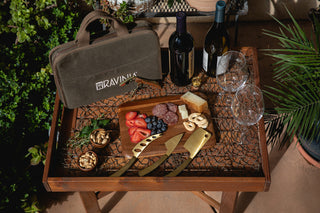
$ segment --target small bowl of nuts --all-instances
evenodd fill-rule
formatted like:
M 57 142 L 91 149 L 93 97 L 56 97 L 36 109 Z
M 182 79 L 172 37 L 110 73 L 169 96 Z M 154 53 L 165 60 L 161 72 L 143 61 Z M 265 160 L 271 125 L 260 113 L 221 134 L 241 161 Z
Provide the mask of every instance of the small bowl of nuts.
M 79 156 L 78 163 L 79 168 L 83 171 L 87 171 L 86 172 L 93 170 L 96 167 L 98 160 L 97 154 L 92 151 L 87 151 Z
M 93 130 L 91 134 L 90 135 L 90 141 L 93 146 L 97 148 L 101 148 L 105 147 L 110 140 L 110 132 L 112 132 L 107 130 L 100 128 L 98 129 Z

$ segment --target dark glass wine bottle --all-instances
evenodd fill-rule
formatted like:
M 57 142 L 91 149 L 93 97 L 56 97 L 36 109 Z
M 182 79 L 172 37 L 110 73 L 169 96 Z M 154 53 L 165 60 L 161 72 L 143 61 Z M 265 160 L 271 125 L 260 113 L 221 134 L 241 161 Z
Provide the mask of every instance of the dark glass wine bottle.
M 203 54 L 203 62 L 202 67 L 206 74 L 211 77 L 216 77 L 216 72 L 217 65 L 220 56 L 228 50 L 230 46 L 230 42 L 229 35 L 226 28 L 224 20 L 226 3 L 223 1 L 217 1 L 216 6 L 215 19 L 213 24 L 209 30 L 206 36 L 204 45 Z
M 193 39 L 191 35 L 186 31 L 186 13 L 182 12 L 178 12 L 176 16 L 177 22 L 176 27 L 176 31 L 170 36 L 169 43 L 169 69 L 171 81 L 177 86 L 185 86 L 191 83 L 192 78 L 194 73 L 194 50 Z

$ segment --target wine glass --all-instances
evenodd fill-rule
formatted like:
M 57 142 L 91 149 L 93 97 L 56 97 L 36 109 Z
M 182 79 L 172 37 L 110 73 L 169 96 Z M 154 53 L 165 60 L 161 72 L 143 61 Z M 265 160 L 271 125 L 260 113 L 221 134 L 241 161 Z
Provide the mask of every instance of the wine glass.
M 218 62 L 218 64 L 216 72 L 216 78 L 217 82 L 221 88 L 225 91 L 227 97 L 226 101 L 228 105 L 230 105 L 232 100 L 231 95 L 232 92 L 236 92 L 238 88 L 239 88 L 245 84 L 248 78 L 249 74 L 248 70 L 247 69 L 245 56 L 240 52 L 238 51 L 228 51 L 222 55 Z M 223 93 L 218 94 L 222 97 Z
M 260 89 L 256 86 L 252 84 L 247 84 L 242 87 L 238 89 L 234 97 L 231 105 L 231 109 L 233 116 L 237 123 L 239 123 L 242 127 L 241 138 L 240 145 L 249 140 L 247 139 L 250 135 L 248 129 L 248 127 L 253 125 L 257 123 L 262 117 L 264 112 L 264 104 L 263 95 Z

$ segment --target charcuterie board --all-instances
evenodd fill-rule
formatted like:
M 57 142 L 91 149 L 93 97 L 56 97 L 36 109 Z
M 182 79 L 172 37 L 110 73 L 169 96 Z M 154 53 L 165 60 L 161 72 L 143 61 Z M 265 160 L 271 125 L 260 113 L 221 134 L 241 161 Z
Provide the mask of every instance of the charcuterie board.
M 122 151 L 127 158 L 131 158 L 133 154 L 132 150 L 136 144 L 130 141 L 130 136 L 128 132 L 128 128 L 126 125 L 126 120 L 125 116 L 127 112 L 134 111 L 147 114 L 148 116 L 152 116 L 152 110 L 155 105 L 162 103 L 173 103 L 179 106 L 179 105 L 186 104 L 180 99 L 181 95 L 175 95 L 173 96 L 168 96 L 149 99 L 133 101 L 127 102 L 119 106 L 119 120 Z M 164 132 L 162 137 L 158 139 L 153 142 L 142 152 L 140 156 L 146 157 L 153 156 L 157 156 L 165 154 L 166 152 L 165 142 L 172 137 L 181 133 L 185 133 L 178 145 L 172 153 L 179 153 L 188 151 L 183 147 L 185 142 L 192 133 L 191 131 L 187 131 L 183 125 L 183 121 L 187 121 L 182 119 L 180 114 L 178 110 L 177 114 L 179 117 L 179 121 L 174 125 L 169 125 L 167 131 Z M 210 110 L 208 109 L 202 113 L 209 119 L 209 124 L 206 130 L 212 134 L 212 135 L 208 142 L 204 145 L 202 149 L 213 147 L 216 143 L 216 139 L 213 126 L 213 122 L 210 120 L 211 116 Z M 189 114 L 195 112 L 187 106 Z

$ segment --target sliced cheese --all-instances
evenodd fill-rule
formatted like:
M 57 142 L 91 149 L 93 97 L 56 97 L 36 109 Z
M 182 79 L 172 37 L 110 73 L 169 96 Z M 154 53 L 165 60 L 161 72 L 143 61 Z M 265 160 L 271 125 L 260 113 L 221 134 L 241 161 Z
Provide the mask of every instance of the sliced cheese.
M 179 105 L 178 108 L 179 112 L 181 115 L 182 119 L 187 119 L 189 115 L 188 116 L 188 112 L 186 106 L 187 105 Z

